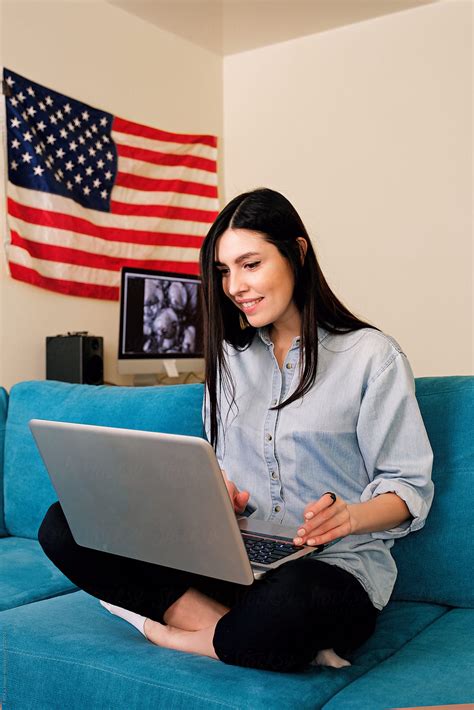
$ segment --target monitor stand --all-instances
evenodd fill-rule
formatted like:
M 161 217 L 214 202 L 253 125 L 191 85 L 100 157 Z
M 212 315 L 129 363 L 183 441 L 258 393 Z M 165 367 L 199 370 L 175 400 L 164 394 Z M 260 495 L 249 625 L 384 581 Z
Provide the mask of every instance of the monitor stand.
M 135 374 L 133 377 L 133 386 L 137 387 L 142 386 L 156 386 L 158 383 L 157 374 L 151 373 L 149 374 Z M 177 367 L 177 359 L 164 359 L 161 361 L 167 377 L 172 378 L 179 378 L 180 374 Z

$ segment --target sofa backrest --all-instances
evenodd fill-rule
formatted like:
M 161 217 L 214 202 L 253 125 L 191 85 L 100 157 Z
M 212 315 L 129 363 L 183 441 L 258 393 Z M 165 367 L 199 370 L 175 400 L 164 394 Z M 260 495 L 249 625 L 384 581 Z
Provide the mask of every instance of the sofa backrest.
M 8 403 L 8 394 L 4 388 L 0 387 L 0 537 L 8 534 L 4 522 L 4 445 L 6 424 Z
M 416 394 L 434 454 L 433 479 L 435 486 L 435 495 L 431 510 L 424 528 L 396 541 L 393 552 L 399 572 L 393 598 L 401 600 L 410 600 L 441 603 L 454 606 L 474 608 L 474 586 L 471 578 L 474 562 L 474 377 L 443 377 L 439 378 L 421 378 L 416 381 Z
M 76 385 L 51 381 L 36 381 L 16 384 L 10 393 L 5 441 L 5 521 L 8 534 L 35 539 L 41 521 L 50 504 L 57 498 L 29 429 L 28 422 L 33 418 L 93 424 L 198 436 L 203 436 L 201 409 L 203 396 L 203 386 L 199 384 L 142 388 Z

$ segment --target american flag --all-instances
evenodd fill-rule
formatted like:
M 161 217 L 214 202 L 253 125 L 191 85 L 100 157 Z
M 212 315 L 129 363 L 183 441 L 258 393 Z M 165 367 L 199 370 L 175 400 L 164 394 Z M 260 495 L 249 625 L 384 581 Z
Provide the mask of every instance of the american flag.
M 8 180 L 8 227 L 7 256 L 11 277 L 51 290 L 67 294 L 116 300 L 119 293 L 120 269 L 124 265 L 188 274 L 198 274 L 199 247 L 218 211 L 217 188 L 217 138 L 210 135 L 193 135 L 172 133 L 125 120 L 49 89 L 4 68 L 6 103 Z

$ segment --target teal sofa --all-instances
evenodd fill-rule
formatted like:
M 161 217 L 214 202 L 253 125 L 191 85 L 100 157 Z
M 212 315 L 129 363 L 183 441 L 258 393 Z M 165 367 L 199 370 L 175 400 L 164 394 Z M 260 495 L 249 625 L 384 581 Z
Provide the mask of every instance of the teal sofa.
M 474 377 L 418 378 L 416 393 L 435 455 L 433 476 L 436 490 L 433 508 L 424 529 L 397 541 L 393 551 L 400 571 L 392 601 L 380 615 L 375 635 L 351 656 L 352 666 L 341 669 L 314 667 L 292 675 L 232 667 L 211 659 L 163 649 L 148 643 L 133 627 L 106 612 L 95 599 L 76 589 L 46 559 L 35 539 L 39 523 L 55 496 L 27 426 L 30 418 L 44 418 L 202 436 L 201 411 L 202 385 L 142 388 L 98 387 L 51 382 L 24 382 L 13 387 L 9 395 L 0 389 L 0 462 L 3 480 L 0 490 L 0 527 L 0 628 L 3 638 L 0 653 L 3 710 L 99 710 L 194 709 L 225 709 L 366 710 L 474 702 L 474 590 L 471 577 L 474 569 Z

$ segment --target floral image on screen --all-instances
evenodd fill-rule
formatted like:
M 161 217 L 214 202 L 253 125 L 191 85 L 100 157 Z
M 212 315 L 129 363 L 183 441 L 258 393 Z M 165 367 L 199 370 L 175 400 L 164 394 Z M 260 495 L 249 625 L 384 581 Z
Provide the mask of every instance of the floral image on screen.
M 148 353 L 165 354 L 170 355 L 174 353 L 186 355 L 195 353 L 198 345 L 196 341 L 197 336 L 196 325 L 200 321 L 199 298 L 199 284 L 195 282 L 185 282 L 174 280 L 147 278 L 144 285 L 143 322 L 143 352 Z

